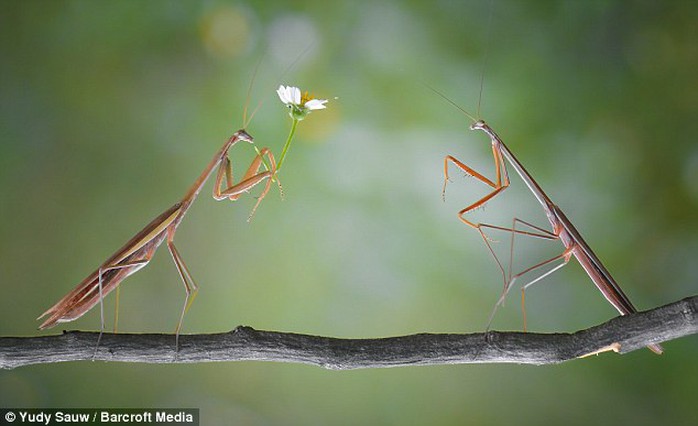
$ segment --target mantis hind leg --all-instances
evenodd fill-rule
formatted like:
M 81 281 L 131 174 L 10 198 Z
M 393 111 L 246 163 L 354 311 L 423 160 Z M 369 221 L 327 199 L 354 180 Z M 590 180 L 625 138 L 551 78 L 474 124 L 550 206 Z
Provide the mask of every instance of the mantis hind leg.
M 502 292 L 493 309 L 489 317 L 486 329 L 489 330 L 497 310 L 504 303 L 505 299 L 514 283 L 519 277 L 532 270 L 550 263 L 564 255 L 556 256 L 552 259 L 547 260 L 512 276 L 514 235 L 518 235 L 547 240 L 556 240 L 560 238 L 552 232 L 536 226 L 515 217 L 511 228 L 487 224 L 480 224 L 481 228 L 486 228 L 495 230 L 504 231 L 511 233 L 511 241 L 508 266 L 506 271 L 501 261 L 493 249 L 489 238 L 486 237 L 482 231 L 483 238 L 492 256 L 496 262 L 504 279 L 504 284 Z M 517 229 L 516 224 L 521 223 L 532 229 L 529 230 Z M 525 308 L 524 309 L 524 331 L 526 328 Z M 544 278 L 542 276 L 534 281 Z M 523 307 L 523 295 L 522 297 L 522 309 Z
M 188 311 L 198 293 L 199 287 L 195 282 L 189 270 L 175 246 L 173 241 L 174 229 L 170 227 L 167 244 L 168 248 L 185 288 L 186 295 L 178 323 L 175 332 L 175 359 L 179 349 L 179 337 L 185 315 Z
M 523 319 L 523 328 L 525 332 L 527 328 L 527 319 L 525 305 L 525 290 L 532 285 L 555 272 L 564 266 L 569 262 L 574 246 L 568 247 L 561 253 L 527 268 L 513 275 L 514 251 L 514 242 L 516 235 L 521 235 L 548 240 L 558 240 L 560 236 L 553 232 L 534 225 L 518 218 L 514 218 L 511 228 L 496 227 L 496 229 L 507 230 L 511 232 L 511 240 L 509 258 L 508 278 L 501 295 L 494 307 L 488 322 L 488 328 L 490 326 L 497 309 L 502 305 L 509 291 L 517 280 L 526 274 L 537 269 L 544 267 L 562 259 L 563 262 L 521 286 L 521 303 Z M 516 228 L 518 223 L 529 228 L 531 230 L 524 230 Z
M 104 302 L 103 287 L 103 275 L 107 272 L 127 268 L 141 268 L 146 265 L 150 260 L 153 254 L 150 254 L 143 259 L 134 261 L 124 262 L 118 264 L 105 267 L 100 267 L 98 271 L 98 289 L 100 309 L 100 330 L 93 354 L 93 360 L 96 355 L 98 349 L 105 329 Z M 117 285 L 116 290 L 115 314 L 114 325 L 114 333 L 116 333 L 118 321 L 119 289 Z

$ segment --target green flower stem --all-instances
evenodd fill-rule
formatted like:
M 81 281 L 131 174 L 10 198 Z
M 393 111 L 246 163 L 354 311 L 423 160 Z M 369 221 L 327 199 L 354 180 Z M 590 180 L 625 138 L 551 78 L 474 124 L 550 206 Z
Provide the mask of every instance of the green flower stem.
M 281 168 L 290 145 L 292 139 L 295 133 L 297 125 L 300 120 L 294 118 L 291 129 L 286 142 L 284 146 L 282 151 L 281 156 L 277 165 L 276 169 L 277 173 Z

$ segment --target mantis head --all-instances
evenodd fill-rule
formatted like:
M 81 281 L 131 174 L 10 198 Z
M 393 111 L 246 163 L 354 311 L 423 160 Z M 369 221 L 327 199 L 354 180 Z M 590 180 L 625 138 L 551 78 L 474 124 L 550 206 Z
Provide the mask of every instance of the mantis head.
M 471 124 L 470 126 L 470 130 L 480 130 L 484 129 L 486 125 L 484 121 L 482 120 L 478 120 Z
M 253 143 L 254 139 L 254 138 L 243 129 L 241 129 L 236 132 L 235 132 L 234 136 L 237 140 L 241 141 L 245 141 L 249 143 Z

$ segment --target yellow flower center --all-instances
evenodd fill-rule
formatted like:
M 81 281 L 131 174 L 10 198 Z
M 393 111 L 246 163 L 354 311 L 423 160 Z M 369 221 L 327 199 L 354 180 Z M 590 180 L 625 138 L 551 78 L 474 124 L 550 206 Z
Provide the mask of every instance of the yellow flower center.
M 306 103 L 315 98 L 307 91 L 305 91 L 301 96 L 301 100 L 300 104 L 302 107 Z

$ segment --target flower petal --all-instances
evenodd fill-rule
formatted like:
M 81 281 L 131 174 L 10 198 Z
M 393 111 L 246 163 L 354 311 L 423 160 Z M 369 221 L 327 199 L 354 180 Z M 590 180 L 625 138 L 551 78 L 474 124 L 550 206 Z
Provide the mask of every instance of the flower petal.
M 294 105 L 300 105 L 301 101 L 301 92 L 299 88 L 290 86 L 286 89 L 288 89 L 289 98 Z
M 280 99 L 284 104 L 288 104 L 290 101 L 287 95 L 287 91 L 285 86 L 282 85 L 281 84 L 277 90 L 277 93 Z
M 284 103 L 289 106 L 295 104 L 294 102 L 293 95 L 293 91 L 294 87 L 290 86 L 283 86 L 284 92 Z
M 328 100 L 312 99 L 311 99 L 304 104 L 304 107 L 309 110 L 314 110 L 323 109 L 327 108 L 325 104 L 329 101 Z

